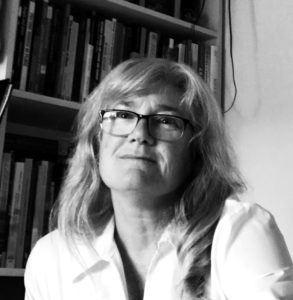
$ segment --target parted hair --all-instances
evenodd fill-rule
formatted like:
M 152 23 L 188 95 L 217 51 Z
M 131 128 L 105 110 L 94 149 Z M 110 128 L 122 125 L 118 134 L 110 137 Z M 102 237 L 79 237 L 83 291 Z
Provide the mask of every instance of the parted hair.
M 190 144 L 192 154 L 191 173 L 183 187 L 181 197 L 173 203 L 174 221 L 182 226 L 180 241 L 177 249 L 183 272 L 183 286 L 182 291 L 193 297 L 204 297 L 205 284 L 210 274 L 211 260 L 211 249 L 214 233 L 226 199 L 242 190 L 244 186 L 234 162 L 234 156 L 224 129 L 223 117 L 218 104 L 205 82 L 187 65 L 163 59 L 136 58 L 128 60 L 115 67 L 91 93 L 82 105 L 78 115 L 75 147 L 68 161 L 68 165 L 56 204 L 51 214 L 51 229 L 58 228 L 64 235 L 69 243 L 73 243 L 77 237 L 90 244 L 100 234 L 113 214 L 113 209 L 109 190 L 102 181 L 99 172 L 99 143 L 100 127 L 99 110 L 113 106 L 118 100 L 154 93 L 164 93 L 170 86 L 178 91 L 178 104 L 184 108 L 194 129 Z

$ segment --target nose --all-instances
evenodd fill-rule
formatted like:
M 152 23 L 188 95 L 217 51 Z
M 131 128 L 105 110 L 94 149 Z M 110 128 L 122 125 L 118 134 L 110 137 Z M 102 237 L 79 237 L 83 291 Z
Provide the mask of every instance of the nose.
M 155 140 L 151 135 L 149 131 L 148 124 L 148 120 L 144 118 L 140 118 L 142 119 L 139 119 L 137 124 L 133 131 L 128 135 L 129 140 L 132 142 L 136 141 L 137 142 L 141 144 L 148 144 L 152 145 L 155 141 Z

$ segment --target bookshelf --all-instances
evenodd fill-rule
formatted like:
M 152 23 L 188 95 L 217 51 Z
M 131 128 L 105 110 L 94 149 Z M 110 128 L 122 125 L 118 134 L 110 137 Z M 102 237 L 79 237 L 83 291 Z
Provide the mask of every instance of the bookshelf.
M 207 1 L 202 16 L 197 25 L 192 24 L 183 20 L 152 10 L 124 0 L 59 0 L 59 5 L 69 3 L 75 8 L 88 11 L 95 11 L 107 18 L 116 17 L 120 22 L 139 26 L 143 26 L 150 30 L 158 31 L 162 34 L 179 40 L 190 39 L 194 42 L 217 46 L 217 60 L 218 64 L 217 75 L 217 98 L 221 103 L 223 36 L 223 22 L 224 0 Z M 18 89 L 14 89 L 12 95 L 7 116 L 2 121 L 0 125 L 0 166 L 7 133 L 31 138 L 44 138 L 57 141 L 60 153 L 66 154 L 66 149 L 71 140 L 74 129 L 74 121 L 80 107 L 80 103 Z M 5 17 L 0 18 L 1 37 L 2 41 L 0 67 L 0 79 L 11 78 L 12 74 L 14 52 L 16 43 L 16 38 L 19 0 L 4 0 L 0 15 Z M 0 268 L 0 282 L 2 277 L 22 277 L 24 273 L 23 268 Z

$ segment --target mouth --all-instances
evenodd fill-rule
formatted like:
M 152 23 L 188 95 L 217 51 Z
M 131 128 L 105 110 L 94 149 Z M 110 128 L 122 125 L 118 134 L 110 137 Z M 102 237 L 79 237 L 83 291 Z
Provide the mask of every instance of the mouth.
M 119 157 L 122 159 L 137 160 L 146 161 L 152 163 L 156 163 L 156 162 L 152 157 L 141 155 L 136 155 L 126 154 L 128 155 L 123 155 Z

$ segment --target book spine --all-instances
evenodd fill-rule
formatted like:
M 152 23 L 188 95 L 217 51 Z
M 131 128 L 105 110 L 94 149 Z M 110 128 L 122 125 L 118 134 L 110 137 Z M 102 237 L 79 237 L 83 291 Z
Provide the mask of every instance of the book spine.
M 101 80 L 104 78 L 109 71 L 110 67 L 110 58 L 111 52 L 112 34 L 113 32 L 112 27 L 113 25 L 111 20 L 106 19 L 105 21 L 104 32 L 103 54 L 102 60 L 101 73 Z
M 185 40 L 184 44 L 185 46 L 184 61 L 186 64 L 191 66 L 192 65 L 192 61 L 191 48 L 192 42 L 189 38 L 188 40 Z
M 13 81 L 14 88 L 18 89 L 20 84 L 20 80 L 22 63 L 22 59 L 24 47 L 24 41 L 25 37 L 26 25 L 28 13 L 28 4 L 27 2 L 23 0 L 20 5 L 19 7 L 18 14 L 18 20 L 17 31 L 15 49 L 13 64 L 12 83 Z
M 44 33 L 44 38 L 41 46 L 42 46 L 41 52 L 40 63 L 40 67 L 38 70 L 38 87 L 37 92 L 42 93 L 44 93 L 45 81 L 45 79 L 47 71 L 48 55 L 49 47 L 49 40 L 51 32 L 51 28 L 53 13 L 53 6 L 49 5 L 47 9 L 47 13 L 45 18 Z
M 3 153 L 2 165 L 1 168 L 0 191 L 0 267 L 5 267 L 6 252 L 7 244 L 8 222 L 8 208 L 9 202 L 8 204 L 9 189 L 11 180 L 12 164 L 13 160 L 12 153 L 11 152 L 7 153 Z
M 218 63 L 217 54 L 218 50 L 217 46 L 211 44 L 210 66 L 210 87 L 212 91 L 216 97 L 220 97 L 218 90 Z
M 26 158 L 24 162 L 23 185 L 21 193 L 20 216 L 20 220 L 17 237 L 17 241 L 16 262 L 16 267 L 18 268 L 22 268 L 23 266 L 24 248 L 24 242 L 26 230 L 27 218 L 28 209 L 30 192 L 32 172 L 33 160 L 30 158 Z
M 205 70 L 204 72 L 205 66 L 205 45 L 203 44 L 199 44 L 198 53 L 198 73 L 201 78 L 204 79 L 204 74 Z
M 206 83 L 210 86 L 210 69 L 211 53 L 211 47 L 208 45 L 206 45 L 205 48 L 204 67 L 204 79 Z
M 196 73 L 198 69 L 198 48 L 199 48 L 198 44 L 197 44 L 193 42 L 191 45 L 191 65 L 194 71 L 195 69 Z
M 81 79 L 83 63 L 84 50 L 85 46 L 86 28 L 86 17 L 83 15 L 79 16 L 78 15 L 79 21 L 79 29 L 78 36 L 77 49 L 77 53 L 75 63 L 72 94 L 72 100 L 76 102 L 80 102 L 80 95 Z
M 99 38 L 98 49 L 96 67 L 95 76 L 97 83 L 100 82 L 101 73 L 101 69 L 103 53 L 104 36 L 104 32 L 105 22 L 103 19 L 100 23 L 99 34 Z
M 85 99 L 88 94 L 89 89 L 90 69 L 92 61 L 93 50 L 93 46 L 91 43 L 91 35 L 92 19 L 88 17 L 86 21 L 86 33 L 84 47 L 84 53 L 82 67 L 81 84 L 80 93 L 80 97 L 79 97 L 81 102 L 85 100 Z
M 73 32 L 73 24 L 74 20 L 73 15 L 69 15 L 68 18 L 67 28 L 66 33 L 66 38 L 65 45 L 63 45 L 62 55 L 64 56 L 63 58 L 62 66 L 60 66 L 60 76 L 58 80 L 59 82 L 58 86 L 58 91 L 57 96 L 65 100 L 69 100 L 68 97 L 68 88 L 69 90 L 68 83 L 68 77 L 70 76 L 68 68 L 69 69 L 70 68 L 69 64 L 69 60 L 70 50 L 71 45 L 70 45 Z
M 65 100 L 71 100 L 72 94 L 73 79 L 75 63 L 76 55 L 76 51 L 78 35 L 79 23 L 73 21 L 71 27 L 70 33 L 70 37 L 68 53 L 68 58 L 66 61 L 64 73 L 65 75 L 64 85 L 63 89 L 62 94 Z
M 140 40 L 139 53 L 141 57 L 145 57 L 146 53 L 147 34 L 147 28 L 143 26 L 141 28 L 140 36 Z
M 158 33 L 151 31 L 150 30 L 148 37 L 147 53 L 146 56 L 150 58 L 155 58 L 157 56 L 158 40 Z
M 58 58 L 59 60 L 61 43 L 60 44 L 61 36 L 62 32 L 60 30 L 62 22 L 62 11 L 59 6 L 53 5 L 53 13 L 51 26 L 51 30 L 49 40 L 49 46 L 47 60 L 47 65 L 45 79 L 44 90 L 44 94 L 51 96 L 55 96 L 55 88 L 57 84 Z
M 57 80 L 55 88 L 55 95 L 60 98 L 62 98 L 62 92 L 64 76 L 64 69 L 68 53 L 67 54 L 69 41 L 70 33 L 70 28 L 73 18 L 71 14 L 71 5 L 67 3 L 64 8 L 62 16 L 63 21 L 61 30 L 62 34 L 60 51 L 58 63 L 57 74 Z
M 178 45 L 177 43 L 178 55 L 178 62 L 181 63 L 185 63 L 185 44 L 181 43 L 179 43 Z
M 30 188 L 29 201 L 27 211 L 27 218 L 25 234 L 24 241 L 24 250 L 23 261 L 23 265 L 25 265 L 31 251 L 31 243 L 32 227 L 33 223 L 34 211 L 36 192 L 37 181 L 38 171 L 38 162 L 34 161 L 33 162 L 33 163 L 31 175 L 31 184 Z
M 48 194 L 49 183 L 50 173 L 50 163 L 47 161 L 41 161 L 38 170 L 38 174 L 36 192 L 33 224 L 31 236 L 31 250 L 38 240 L 38 239 L 42 237 L 44 232 L 44 225 L 45 211 L 46 201 Z
M 115 44 L 117 24 L 117 20 L 116 18 L 112 18 L 112 30 L 110 48 L 110 59 L 108 69 L 108 73 L 112 69 L 115 58 L 114 59 L 115 51 Z
M 39 70 L 41 66 L 41 62 L 42 48 L 44 44 L 45 26 L 45 21 L 47 13 L 48 8 L 48 4 L 47 0 L 44 0 L 36 2 L 35 17 L 33 30 L 32 45 L 31 59 L 29 69 L 27 88 L 28 91 L 34 92 L 38 92 L 39 78 Z
M 16 253 L 18 245 L 17 244 L 17 240 L 18 228 L 20 224 L 20 219 L 21 199 L 21 195 L 23 184 L 24 162 L 15 162 L 15 171 L 13 179 L 13 184 L 11 204 L 9 220 L 9 231 L 8 238 L 7 247 L 6 268 L 14 268 L 16 265 Z
M 22 63 L 20 79 L 19 89 L 24 90 L 26 89 L 28 76 L 28 72 L 31 53 L 32 39 L 33 28 L 34 24 L 35 10 L 36 3 L 35 5 L 35 0 L 32 0 L 29 2 L 28 15 L 26 26 L 25 39 L 23 55 L 22 59 Z
M 91 77 L 90 90 L 92 90 L 96 87 L 99 82 L 100 70 L 101 61 L 101 57 L 103 41 L 104 21 L 100 19 L 97 23 L 96 27 L 93 56 L 91 73 Z

